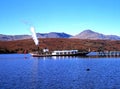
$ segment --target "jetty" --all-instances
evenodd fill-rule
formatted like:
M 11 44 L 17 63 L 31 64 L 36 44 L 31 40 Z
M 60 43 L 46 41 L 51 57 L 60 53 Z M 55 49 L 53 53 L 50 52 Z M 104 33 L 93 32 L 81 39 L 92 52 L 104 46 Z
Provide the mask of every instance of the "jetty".
M 97 52 L 97 56 L 120 56 L 120 51 L 99 51 L 101 52 Z

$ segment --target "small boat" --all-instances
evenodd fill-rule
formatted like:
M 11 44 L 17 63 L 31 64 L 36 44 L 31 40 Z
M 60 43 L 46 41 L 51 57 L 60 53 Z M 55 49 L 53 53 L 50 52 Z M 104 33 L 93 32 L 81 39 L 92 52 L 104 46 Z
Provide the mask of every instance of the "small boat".
M 90 52 L 80 52 L 77 50 L 61 50 L 60 52 L 60 50 L 49 52 L 49 50 L 47 49 L 45 50 L 43 51 L 45 52 L 39 53 L 40 52 L 29 53 L 34 57 L 43 57 L 56 56 L 85 56 Z

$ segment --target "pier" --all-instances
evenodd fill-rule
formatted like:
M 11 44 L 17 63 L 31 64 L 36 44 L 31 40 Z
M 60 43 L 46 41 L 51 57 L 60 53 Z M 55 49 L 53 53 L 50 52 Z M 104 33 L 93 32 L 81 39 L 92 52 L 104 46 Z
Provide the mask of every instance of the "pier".
M 101 52 L 97 52 L 97 56 L 120 56 L 120 51 L 99 51 Z

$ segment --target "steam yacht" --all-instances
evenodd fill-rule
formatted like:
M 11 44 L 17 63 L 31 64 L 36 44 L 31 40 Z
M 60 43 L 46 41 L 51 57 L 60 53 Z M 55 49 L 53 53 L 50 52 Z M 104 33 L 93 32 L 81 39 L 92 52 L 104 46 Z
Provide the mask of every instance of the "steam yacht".
M 44 49 L 43 52 L 39 52 L 39 51 L 31 53 L 30 54 L 34 57 L 41 57 L 54 56 L 84 56 L 88 54 L 90 52 L 80 52 L 77 50 L 58 50 L 50 52 L 49 51 L 48 49 Z

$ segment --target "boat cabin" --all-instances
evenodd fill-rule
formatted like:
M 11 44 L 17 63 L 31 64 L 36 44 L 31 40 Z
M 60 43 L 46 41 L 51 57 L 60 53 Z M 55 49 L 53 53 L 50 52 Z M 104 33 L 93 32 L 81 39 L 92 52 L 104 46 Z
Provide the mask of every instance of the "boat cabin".
M 60 51 L 54 51 L 53 50 L 52 55 L 65 55 L 74 54 L 78 53 L 78 50 L 64 50 Z

